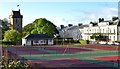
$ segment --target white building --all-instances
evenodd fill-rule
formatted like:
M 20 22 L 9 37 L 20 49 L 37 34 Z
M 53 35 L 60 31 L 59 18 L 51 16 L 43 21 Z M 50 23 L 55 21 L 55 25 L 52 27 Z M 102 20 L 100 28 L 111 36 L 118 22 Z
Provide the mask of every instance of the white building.
M 119 21 L 118 17 L 113 17 L 112 20 L 104 21 L 103 17 L 102 19 L 101 17 L 98 22 L 90 22 L 90 24 L 86 25 L 80 25 L 76 26 L 68 27 L 64 29 L 61 30 L 65 32 L 62 34 L 59 34 L 63 37 L 64 35 L 65 39 L 67 35 L 67 37 L 71 37 L 76 40 L 77 39 L 90 40 L 90 41 L 94 40 L 90 38 L 94 33 L 100 33 L 108 37 L 110 39 L 108 40 L 115 41 L 120 41 L 120 19 Z M 78 36 L 80 36 L 75 38 L 76 34 Z M 76 32 L 76 30 L 79 30 L 79 32 Z M 61 33 L 61 31 L 59 32 Z M 71 32 L 68 32 L 69 31 Z M 73 36 L 70 36 L 71 35 Z
M 53 45 L 53 38 L 51 37 L 46 34 L 31 34 L 27 36 L 22 39 L 22 45 L 30 46 L 43 45 Z
M 111 40 L 111 41 L 120 41 L 120 22 L 119 22 L 119 19 L 117 17 L 113 17 L 112 20 L 109 20 L 109 21 L 104 21 L 104 19 L 99 19 L 99 22 L 92 22 L 89 24 L 89 27 L 85 27 L 82 30 L 84 30 L 84 32 L 82 32 L 85 35 L 83 37 L 84 40 L 93 40 L 89 37 L 92 36 L 94 33 L 100 33 L 106 36 L 108 36 L 109 40 Z M 116 18 L 116 19 L 115 18 Z M 81 29 L 80 30 L 81 30 Z

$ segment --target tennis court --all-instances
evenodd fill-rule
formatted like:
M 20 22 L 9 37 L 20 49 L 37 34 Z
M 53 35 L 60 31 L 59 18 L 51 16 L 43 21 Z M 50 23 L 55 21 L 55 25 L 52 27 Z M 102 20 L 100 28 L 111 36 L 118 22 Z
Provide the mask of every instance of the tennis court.
M 120 56 L 118 56 L 119 54 L 118 46 L 107 46 L 101 45 L 103 46 L 95 45 L 86 45 L 78 47 L 70 46 L 40 46 L 34 47 L 36 46 L 26 47 L 15 47 L 5 48 L 13 54 L 17 54 L 18 56 L 23 57 L 23 58 L 28 60 L 33 66 L 42 67 L 51 67 L 49 68 L 56 67 L 111 67 L 115 68 L 119 66 L 118 63 L 119 60 L 118 60 Z

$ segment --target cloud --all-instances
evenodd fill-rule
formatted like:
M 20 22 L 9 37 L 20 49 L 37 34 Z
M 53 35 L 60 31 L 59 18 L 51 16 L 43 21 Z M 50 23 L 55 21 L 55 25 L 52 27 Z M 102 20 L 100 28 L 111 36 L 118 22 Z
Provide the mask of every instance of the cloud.
M 114 16 L 118 16 L 118 9 L 116 8 L 102 8 L 98 10 L 94 10 L 93 12 L 89 11 L 91 12 L 87 11 L 82 11 L 81 14 L 82 12 L 84 17 L 82 17 L 82 21 L 83 23 L 87 23 L 87 24 L 91 21 L 98 21 L 99 18 L 104 18 L 106 20 L 112 20 L 110 19 Z
M 92 11 L 84 11 L 80 12 L 82 11 L 78 12 L 83 14 L 81 16 L 81 14 L 76 16 L 75 14 L 72 19 L 70 19 L 62 17 L 49 18 L 49 20 L 55 24 L 55 25 L 59 27 L 61 25 L 66 25 L 67 26 L 69 24 L 77 25 L 78 23 L 89 24 L 91 20 L 92 21 L 95 22 L 93 21 L 98 21 L 99 18 L 104 18 L 106 20 L 112 20 L 110 19 L 114 16 L 117 16 L 118 10 L 115 8 L 100 8 L 102 9 L 98 9 L 100 10 L 96 12 L 97 11 L 90 12 Z
M 68 20 L 67 20 L 63 17 L 64 18 L 60 17 L 55 17 L 53 18 L 46 18 L 49 20 L 57 26 L 59 27 L 61 25 L 67 25 L 68 24 Z
M 64 25 L 67 26 L 69 24 L 78 25 L 78 23 L 89 24 L 91 20 L 92 21 L 95 22 L 93 21 L 98 21 L 99 18 L 104 18 L 106 20 L 111 20 L 113 16 L 118 16 L 117 12 L 118 14 L 118 12 L 117 8 L 100 8 L 100 9 L 96 11 L 97 10 L 91 11 L 86 11 L 84 10 L 80 11 L 76 11 L 80 13 L 79 15 L 71 15 L 72 17 L 71 19 L 70 17 L 68 18 L 60 16 L 58 16 L 51 18 L 46 18 L 50 21 L 53 22 L 56 26 L 60 27 L 60 25 Z

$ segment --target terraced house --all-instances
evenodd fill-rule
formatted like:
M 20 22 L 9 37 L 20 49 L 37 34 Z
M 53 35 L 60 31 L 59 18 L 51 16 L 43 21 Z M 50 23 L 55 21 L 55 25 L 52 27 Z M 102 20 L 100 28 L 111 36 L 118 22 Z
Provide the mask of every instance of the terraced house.
M 95 33 L 100 33 L 108 37 L 109 40 L 114 41 L 120 41 L 120 21 L 118 17 L 112 17 L 112 19 L 110 20 L 104 20 L 104 18 L 99 18 L 99 20 L 95 22 L 90 22 L 90 24 L 82 25 L 83 24 L 76 26 L 67 27 L 67 29 L 65 28 L 62 29 L 62 31 L 60 31 L 61 33 L 64 29 L 65 30 L 64 33 L 65 34 L 60 34 L 60 36 L 62 36 L 67 34 L 71 35 L 69 34 L 75 34 L 71 36 L 74 40 L 75 38 L 74 38 L 77 34 L 77 36 L 81 36 L 76 38 L 76 39 L 79 39 L 88 40 L 92 41 L 94 39 L 91 39 L 91 36 Z M 70 31 L 73 31 L 77 30 L 76 29 L 80 31 L 78 32 L 73 32 L 67 33 L 69 30 L 70 32 L 69 28 L 70 29 L 72 30 Z M 73 28 L 78 27 L 75 29 Z M 69 37 L 68 35 L 67 37 Z

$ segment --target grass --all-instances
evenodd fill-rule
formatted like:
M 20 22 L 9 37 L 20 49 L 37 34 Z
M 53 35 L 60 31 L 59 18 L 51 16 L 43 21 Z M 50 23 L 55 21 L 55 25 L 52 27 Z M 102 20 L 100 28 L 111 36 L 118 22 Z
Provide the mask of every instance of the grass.
M 5 47 L 13 47 L 15 45 L 5 45 L 3 44 L 0 46 Z
M 72 43 L 68 46 L 80 46 L 87 45 L 87 43 Z
M 87 41 L 85 40 L 80 40 L 80 42 L 79 40 L 80 44 L 87 44 Z

